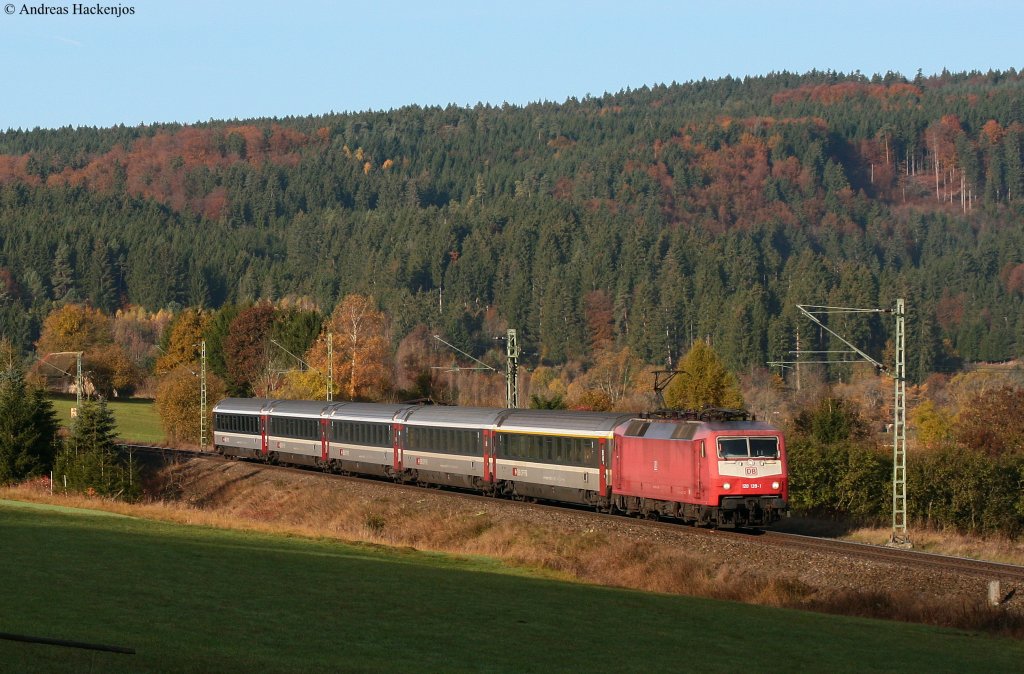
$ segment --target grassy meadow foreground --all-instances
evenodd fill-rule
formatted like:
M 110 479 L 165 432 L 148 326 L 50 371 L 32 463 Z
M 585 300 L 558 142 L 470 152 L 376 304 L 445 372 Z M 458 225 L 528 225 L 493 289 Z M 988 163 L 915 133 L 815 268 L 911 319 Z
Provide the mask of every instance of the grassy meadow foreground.
M 167 441 L 154 402 L 148 399 L 126 398 L 109 400 L 107 403 L 114 416 L 119 437 L 125 441 L 146 444 L 161 444 Z M 50 398 L 61 426 L 69 427 L 72 421 L 71 410 L 76 405 L 76 399 L 72 396 L 55 396 Z
M 4 532 L 0 568 L 7 589 L 0 631 L 5 632 L 131 647 L 135 656 L 0 641 L 0 662 L 11 671 L 670 671 L 683 667 L 699 671 L 732 671 L 752 667 L 798 671 L 892 671 L 895 665 L 921 671 L 1014 671 L 1024 656 L 1024 643 L 952 630 L 568 583 L 483 558 L 175 524 L 97 511 L 1 501 L 0 526 Z

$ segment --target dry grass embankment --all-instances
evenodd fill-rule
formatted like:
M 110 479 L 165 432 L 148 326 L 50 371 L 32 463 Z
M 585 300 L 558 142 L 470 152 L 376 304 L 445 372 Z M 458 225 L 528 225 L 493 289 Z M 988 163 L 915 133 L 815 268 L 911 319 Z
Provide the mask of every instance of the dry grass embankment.
M 1024 565 L 1024 540 L 1013 540 L 1000 536 L 985 538 L 952 532 L 921 530 L 912 530 L 909 535 L 915 549 L 939 554 L 1018 565 Z M 864 527 L 850 532 L 847 538 L 854 541 L 875 544 L 883 544 L 888 541 L 891 533 L 891 528 L 870 528 Z
M 1018 612 L 989 607 L 979 595 L 976 602 L 871 588 L 834 590 L 805 582 L 783 559 L 773 563 L 743 555 L 710 555 L 669 542 L 634 538 L 617 527 L 595 527 L 573 511 L 559 511 L 558 515 L 519 516 L 516 504 L 501 501 L 469 502 L 416 490 L 386 489 L 371 482 L 337 481 L 316 473 L 303 474 L 268 471 L 257 465 L 240 463 L 213 464 L 196 460 L 165 468 L 149 486 L 150 502 L 132 505 L 78 496 L 51 495 L 38 482 L 0 490 L 0 497 L 112 511 L 130 516 L 204 526 L 381 545 L 460 555 L 485 556 L 557 578 L 609 586 L 857 616 L 891 619 L 1024 637 L 1024 617 Z

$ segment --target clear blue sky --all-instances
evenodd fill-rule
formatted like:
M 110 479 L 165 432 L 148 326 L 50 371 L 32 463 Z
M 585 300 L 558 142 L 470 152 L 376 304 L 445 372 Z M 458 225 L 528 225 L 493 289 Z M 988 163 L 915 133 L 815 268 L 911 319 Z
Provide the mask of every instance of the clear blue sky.
M 199 121 L 394 108 L 409 104 L 430 105 L 551 101 L 675 81 L 816 69 L 905 73 L 1024 68 L 1021 33 L 1024 22 L 1024 2 L 1005 1 L 847 2 L 837 0 L 740 2 L 669 0 L 477 0 L 246 1 L 100 0 L 99 5 L 134 7 L 134 14 L 119 17 L 74 15 L 74 2 L 45 0 L 50 7 L 67 7 L 68 15 L 24 15 L 21 11 L 41 4 L 12 2 L 0 16 L 0 129 Z

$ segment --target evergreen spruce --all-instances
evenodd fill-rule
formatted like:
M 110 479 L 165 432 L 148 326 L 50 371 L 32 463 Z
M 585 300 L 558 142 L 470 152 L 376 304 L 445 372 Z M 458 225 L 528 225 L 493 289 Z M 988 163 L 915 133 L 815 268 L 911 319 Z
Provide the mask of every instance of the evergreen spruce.
M 57 443 L 58 423 L 51 404 L 41 389 L 28 389 L 22 371 L 10 356 L 15 352 L 8 343 L 0 343 L 0 355 L 7 355 L 0 367 L 0 484 L 13 482 L 33 476 L 47 474 L 52 464 Z
M 57 458 L 54 470 L 54 481 L 65 485 L 69 490 L 125 500 L 136 500 L 141 494 L 141 483 L 138 466 L 134 461 L 123 459 L 116 446 L 117 442 L 116 424 L 112 413 L 105 401 L 85 401 L 78 409 L 70 437 L 66 439 L 64 448 Z

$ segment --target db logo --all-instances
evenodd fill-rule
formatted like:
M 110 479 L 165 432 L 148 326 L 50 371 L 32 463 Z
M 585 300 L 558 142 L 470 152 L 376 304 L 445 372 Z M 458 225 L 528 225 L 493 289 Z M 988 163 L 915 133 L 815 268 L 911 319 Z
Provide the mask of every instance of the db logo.
M 749 476 L 756 476 L 757 474 L 757 468 L 753 467 L 749 467 L 745 468 L 745 474 Z

